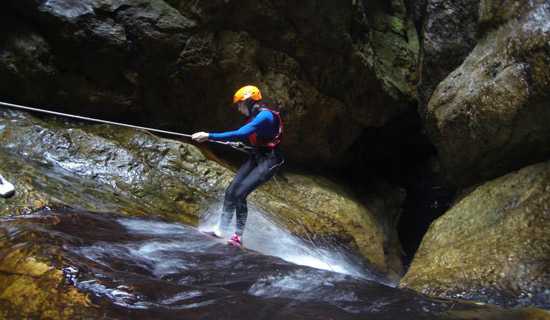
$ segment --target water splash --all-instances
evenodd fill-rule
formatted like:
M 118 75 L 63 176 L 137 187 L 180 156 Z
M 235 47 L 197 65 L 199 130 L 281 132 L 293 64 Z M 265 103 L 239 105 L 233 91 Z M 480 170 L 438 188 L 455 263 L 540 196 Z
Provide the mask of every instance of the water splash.
M 320 247 L 305 241 L 293 235 L 255 207 L 248 205 L 249 209 L 247 223 L 243 238 L 245 247 L 267 255 L 275 256 L 292 263 L 354 276 L 357 277 L 375 280 L 380 280 L 361 266 L 359 261 L 354 261 L 354 258 L 343 250 L 335 246 L 329 247 Z M 218 222 L 221 209 L 221 203 L 216 203 L 209 208 L 201 218 L 199 229 L 204 232 L 211 232 L 218 229 Z M 227 230 L 220 230 L 226 239 L 230 236 Z M 230 224 L 235 226 L 235 217 Z

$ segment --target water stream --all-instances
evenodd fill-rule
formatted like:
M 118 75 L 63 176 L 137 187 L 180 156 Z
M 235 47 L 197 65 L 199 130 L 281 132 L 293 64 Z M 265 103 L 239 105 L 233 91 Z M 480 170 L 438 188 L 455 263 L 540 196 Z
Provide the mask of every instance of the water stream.
M 343 254 L 324 249 L 322 253 L 288 234 L 258 214 L 252 214 L 244 244 L 250 249 L 244 250 L 227 245 L 225 241 L 206 235 L 194 227 L 152 219 L 131 218 L 113 214 L 90 213 L 65 209 L 52 211 L 47 210 L 27 215 L 1 219 L 0 231 L 14 248 L 28 244 L 29 235 L 41 249 L 35 252 L 56 252 L 58 267 L 63 269 L 67 283 L 90 295 L 92 302 L 110 319 L 367 319 L 449 319 L 445 312 L 452 309 L 476 309 L 475 305 L 451 301 L 431 299 L 413 292 L 384 285 L 370 279 L 367 271 L 360 270 Z M 210 221 L 207 217 L 201 227 L 208 227 Z
M 334 244 L 321 247 L 309 241 L 296 237 L 282 227 L 265 213 L 253 206 L 249 205 L 247 224 L 243 238 L 246 248 L 257 251 L 263 254 L 278 257 L 295 264 L 351 275 L 358 277 L 389 283 L 379 276 L 374 275 L 361 265 L 360 259 Z M 218 229 L 219 212 L 221 211 L 221 203 L 215 203 L 203 216 L 200 223 L 199 230 L 209 232 Z M 229 238 L 232 230 L 222 230 L 224 237 Z M 235 216 L 230 225 L 235 226 Z

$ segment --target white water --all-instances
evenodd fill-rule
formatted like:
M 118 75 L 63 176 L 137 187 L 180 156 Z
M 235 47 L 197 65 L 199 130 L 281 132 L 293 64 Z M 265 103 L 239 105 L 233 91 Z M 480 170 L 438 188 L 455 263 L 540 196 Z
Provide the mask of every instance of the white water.
M 375 277 L 370 276 L 358 264 L 353 262 L 352 259 L 337 248 L 319 248 L 291 234 L 267 216 L 260 211 L 249 204 L 248 207 L 248 217 L 246 226 L 243 237 L 243 243 L 245 247 L 264 254 L 279 257 L 287 261 L 300 265 L 308 266 L 319 269 L 331 271 L 363 278 L 373 279 Z M 206 212 L 201 219 L 199 229 L 204 232 L 212 232 L 218 228 L 218 222 L 221 211 L 221 203 L 216 203 Z M 231 230 L 222 231 L 224 238 L 229 238 L 235 225 L 235 216 L 231 223 Z

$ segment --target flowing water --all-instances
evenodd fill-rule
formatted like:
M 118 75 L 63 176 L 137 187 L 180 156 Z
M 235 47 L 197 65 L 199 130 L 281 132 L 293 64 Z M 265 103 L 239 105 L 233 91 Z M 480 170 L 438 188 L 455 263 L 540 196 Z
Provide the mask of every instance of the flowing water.
M 276 256 L 293 263 L 311 267 L 378 281 L 390 285 L 390 283 L 382 277 L 369 272 L 362 264 L 358 258 L 335 245 L 326 245 L 322 247 L 293 235 L 275 222 L 268 214 L 262 212 L 253 206 L 249 205 L 249 210 L 246 229 L 243 238 L 246 248 L 254 250 L 266 255 Z M 218 225 L 221 203 L 217 203 L 206 212 L 201 220 L 199 230 L 209 232 L 219 229 L 225 237 L 229 238 L 232 230 L 221 230 Z M 231 226 L 235 226 L 235 218 L 232 219 Z
M 372 280 L 366 270 L 360 270 L 347 255 L 326 249 L 318 250 L 291 236 L 258 214 L 252 214 L 245 240 L 246 250 L 229 246 L 222 240 L 206 235 L 194 227 L 151 219 L 130 218 L 111 214 L 91 213 L 65 209 L 61 210 L 45 210 L 33 214 L 2 219 L 0 229 L 4 241 L 8 241 L 15 248 L 28 243 L 29 236 L 46 252 L 56 252 L 68 283 L 89 294 L 93 303 L 104 313 L 105 318 L 118 319 L 384 319 L 449 319 L 445 312 L 451 309 L 476 310 L 476 305 L 451 301 L 430 299 L 416 293 L 387 286 Z M 205 228 L 211 225 L 211 217 L 202 222 Z

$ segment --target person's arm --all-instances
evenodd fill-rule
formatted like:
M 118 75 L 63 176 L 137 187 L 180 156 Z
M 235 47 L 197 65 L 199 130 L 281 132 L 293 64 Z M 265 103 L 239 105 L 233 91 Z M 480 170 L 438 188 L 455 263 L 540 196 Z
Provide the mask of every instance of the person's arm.
M 251 134 L 255 132 L 263 125 L 269 122 L 269 121 L 272 116 L 271 112 L 267 111 L 261 111 L 253 120 L 240 128 L 236 130 L 219 133 L 209 133 L 207 138 L 211 140 L 222 141 L 228 141 L 243 140 L 247 138 Z

